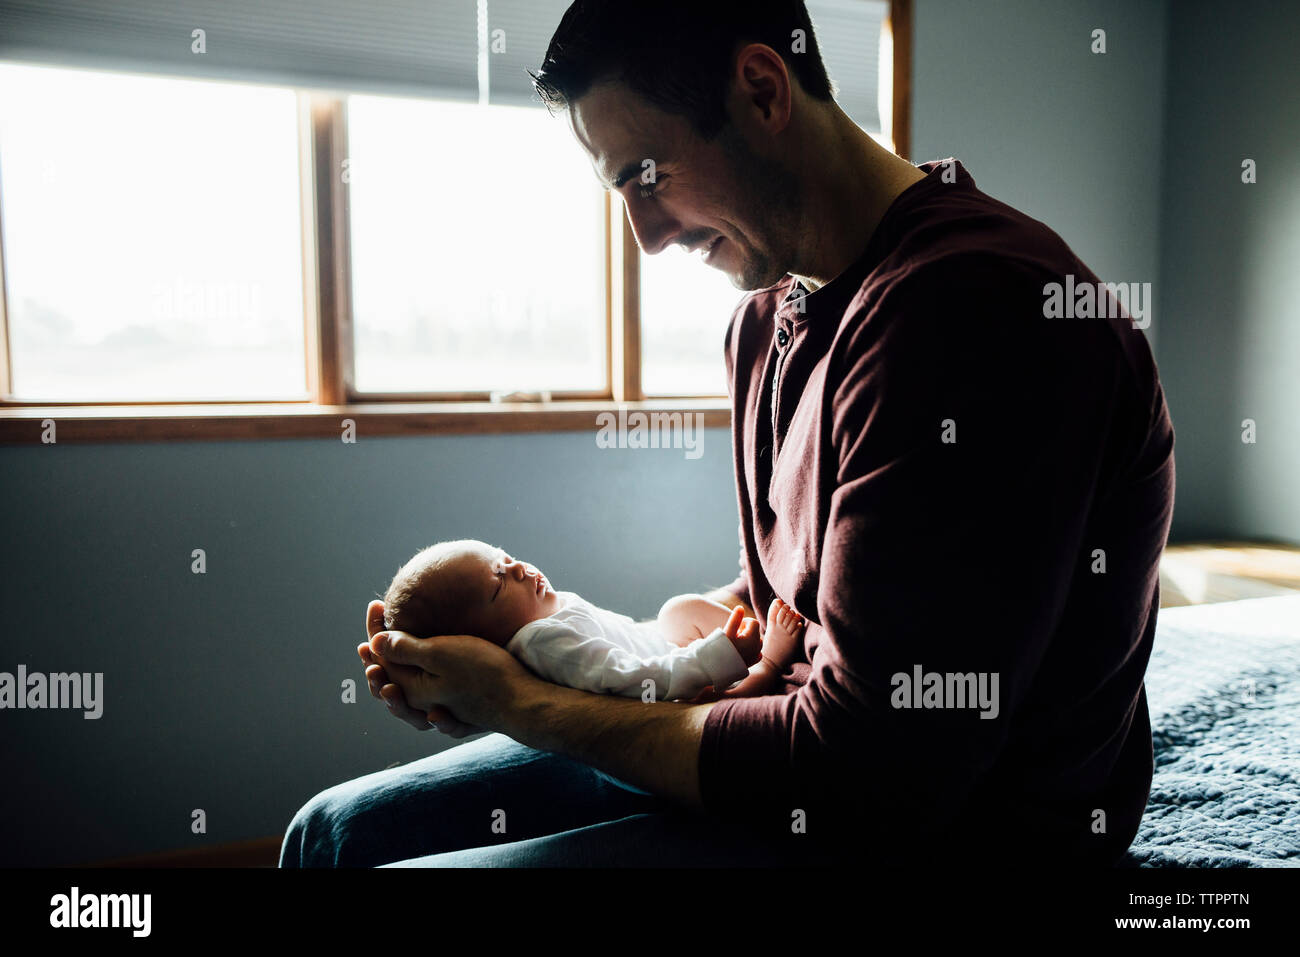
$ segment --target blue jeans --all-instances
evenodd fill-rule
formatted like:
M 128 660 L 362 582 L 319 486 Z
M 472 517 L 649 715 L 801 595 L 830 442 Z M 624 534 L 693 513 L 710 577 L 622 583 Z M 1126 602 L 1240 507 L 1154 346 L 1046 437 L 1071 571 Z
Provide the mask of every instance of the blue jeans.
M 684 809 L 572 759 L 522 746 L 503 734 L 491 734 L 406 765 L 371 774 L 324 790 L 297 812 L 284 836 L 280 867 L 401 867 L 812 866 L 824 863 L 815 852 L 765 843 L 701 812 Z

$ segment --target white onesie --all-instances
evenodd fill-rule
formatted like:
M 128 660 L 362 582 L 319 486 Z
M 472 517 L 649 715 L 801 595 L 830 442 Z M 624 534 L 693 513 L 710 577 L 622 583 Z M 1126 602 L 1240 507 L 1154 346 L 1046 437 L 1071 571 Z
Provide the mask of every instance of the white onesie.
M 642 697 L 647 679 L 652 680 L 655 700 L 692 699 L 710 684 L 720 692 L 749 673 L 737 649 L 720 629 L 681 648 L 666 639 L 653 622 L 638 624 L 628 617 L 593 605 L 575 593 L 557 591 L 562 607 L 552 616 L 529 623 L 516 632 L 505 647 L 537 675 L 552 682 L 595 693 L 608 693 L 626 697 Z

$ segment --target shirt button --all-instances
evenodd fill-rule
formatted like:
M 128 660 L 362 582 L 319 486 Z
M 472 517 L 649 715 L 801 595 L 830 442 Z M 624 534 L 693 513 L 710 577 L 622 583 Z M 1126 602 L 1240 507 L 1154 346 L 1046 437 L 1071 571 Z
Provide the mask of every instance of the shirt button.
M 787 344 L 789 340 L 789 336 L 785 329 L 778 329 L 776 336 L 777 340 L 778 346 L 784 348 Z

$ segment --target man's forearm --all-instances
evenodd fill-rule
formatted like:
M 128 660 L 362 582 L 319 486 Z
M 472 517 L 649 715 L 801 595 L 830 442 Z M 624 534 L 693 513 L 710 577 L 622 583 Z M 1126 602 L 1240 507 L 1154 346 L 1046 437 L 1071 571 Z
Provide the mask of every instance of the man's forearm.
M 593 766 L 635 786 L 689 806 L 701 807 L 698 768 L 699 747 L 706 715 L 716 702 L 701 704 L 674 702 L 645 703 L 636 699 L 594 694 L 529 678 L 504 717 L 502 731 L 522 744 L 541 750 L 560 753 Z

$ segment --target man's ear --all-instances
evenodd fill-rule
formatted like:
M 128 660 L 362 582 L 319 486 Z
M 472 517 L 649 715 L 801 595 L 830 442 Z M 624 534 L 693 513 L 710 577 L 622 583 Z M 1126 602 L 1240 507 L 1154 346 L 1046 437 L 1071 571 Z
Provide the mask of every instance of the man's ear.
M 790 122 L 793 94 L 791 76 L 781 56 L 767 44 L 749 43 L 739 50 L 732 79 L 735 96 L 733 104 L 741 113 L 733 116 L 742 126 L 752 122 L 761 126 L 771 135 L 782 132 Z

